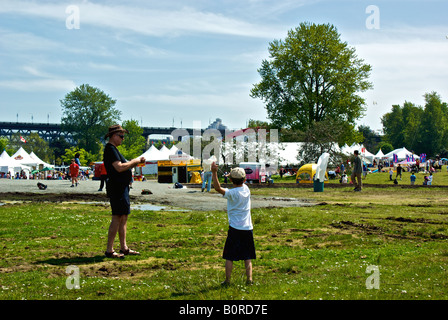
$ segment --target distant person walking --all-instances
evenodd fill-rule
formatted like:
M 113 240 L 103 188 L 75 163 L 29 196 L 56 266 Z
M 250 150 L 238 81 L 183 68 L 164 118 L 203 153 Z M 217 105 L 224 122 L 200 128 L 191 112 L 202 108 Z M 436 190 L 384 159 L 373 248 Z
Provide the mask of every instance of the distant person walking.
M 398 164 L 397 169 L 396 180 L 398 177 L 399 176 L 400 176 L 400 180 L 402 180 L 402 169 L 403 169 L 400 164 Z
M 71 159 L 71 164 L 69 168 L 70 175 L 72 184 L 71 183 L 71 187 L 77 186 L 78 184 L 79 166 L 75 161 L 75 159 Z
M 361 191 L 362 189 L 362 182 L 361 178 L 362 174 L 362 163 L 358 150 L 354 150 L 353 168 L 351 178 L 352 181 L 355 186 L 354 191 Z
M 100 169 L 100 187 L 98 191 L 102 191 L 103 188 L 106 182 L 107 178 L 107 172 L 105 167 L 104 162 L 100 165 L 99 171 Z
M 128 248 L 126 241 L 127 221 L 130 210 L 129 185 L 132 179 L 132 169 L 140 163 L 145 163 L 145 158 L 142 157 L 127 161 L 118 150 L 117 147 L 122 144 L 125 135 L 128 131 L 119 125 L 114 125 L 109 127 L 108 133 L 106 134 L 105 139 L 109 138 L 109 142 L 105 146 L 103 158 L 104 165 L 108 175 L 106 186 L 107 195 L 110 201 L 112 212 L 112 219 L 108 233 L 107 248 L 105 253 L 106 257 L 117 258 L 121 258 L 125 255 L 137 255 L 141 253 Z M 114 251 L 113 246 L 117 231 L 119 235 L 120 245 L 121 250 L 119 254 Z

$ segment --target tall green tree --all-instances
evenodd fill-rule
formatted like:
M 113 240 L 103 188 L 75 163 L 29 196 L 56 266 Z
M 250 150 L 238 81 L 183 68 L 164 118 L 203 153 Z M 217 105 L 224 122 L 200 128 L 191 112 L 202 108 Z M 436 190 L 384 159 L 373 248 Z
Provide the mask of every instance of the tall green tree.
M 403 146 L 404 142 L 403 130 L 404 128 L 402 107 L 399 105 L 393 105 L 391 112 L 384 114 L 381 120 L 383 127 L 383 131 L 385 136 L 385 140 L 395 147 L 399 148 Z
M 407 101 L 402 106 L 393 104 L 391 112 L 385 114 L 381 119 L 383 126 L 383 130 L 385 134 L 384 139 L 396 147 L 399 148 L 404 146 L 410 150 L 425 152 L 424 150 L 421 150 L 421 139 L 422 135 L 421 130 L 421 121 L 423 114 L 423 108 Z
M 448 145 L 445 139 L 447 134 L 447 112 L 446 114 L 447 104 L 442 102 L 440 96 L 435 92 L 424 94 L 425 100 L 425 105 L 421 121 L 421 141 L 422 147 L 424 146 L 427 154 L 431 156 L 435 156 Z
M 70 148 L 71 147 L 70 143 L 66 141 L 63 137 L 58 137 L 50 142 L 50 147 L 53 151 L 54 156 L 55 160 L 55 164 L 60 165 L 62 164 L 62 156 L 66 154 L 65 150 Z
M 361 141 L 365 148 L 370 151 L 376 153 L 379 149 L 377 146 L 380 141 L 380 138 L 378 134 L 368 126 L 364 125 L 360 125 L 358 128 L 358 132 L 362 133 L 363 137 L 363 141 Z
M 65 154 L 61 156 L 62 160 L 66 165 L 70 165 L 71 160 L 75 158 L 76 154 L 79 154 L 79 159 L 82 166 L 88 166 L 93 162 L 98 160 L 96 156 L 97 155 L 93 155 L 84 149 L 83 148 L 75 147 L 71 147 L 65 150 Z
M 394 150 L 395 149 L 390 143 L 383 141 L 379 143 L 377 147 L 378 147 L 378 152 L 381 149 L 384 155 Z
M 434 92 L 424 94 L 425 102 L 425 106 L 422 107 L 406 101 L 403 106 L 397 105 L 392 106 L 392 110 L 384 115 L 381 119 L 383 126 L 383 130 L 385 134 L 384 139 L 397 148 L 404 147 L 418 154 L 425 153 L 431 157 L 435 156 L 448 147 L 448 104 L 442 101 L 440 95 Z
M 118 148 L 124 157 L 129 160 L 133 159 L 141 155 L 144 151 L 145 146 L 146 142 L 144 137 L 142 136 L 143 132 L 143 128 L 140 127 L 137 120 L 131 120 L 127 120 L 123 121 L 122 127 L 128 130 L 130 133 L 125 135 L 125 138 L 122 143 Z
M 403 136 L 403 146 L 406 146 L 409 150 L 413 150 L 414 152 L 419 153 L 425 152 L 421 147 L 421 121 L 423 113 L 423 109 L 415 104 L 409 102 L 405 102 L 402 108 L 403 124 L 402 132 Z
M 121 116 L 121 111 L 115 108 L 116 101 L 101 90 L 84 83 L 66 95 L 64 99 L 60 101 L 63 115 L 61 121 L 63 130 L 73 133 L 74 138 L 78 141 L 78 147 L 84 149 L 90 153 L 95 154 L 99 153 L 101 146 L 101 141 L 107 131 L 108 127 L 118 122 Z
M 4 150 L 9 154 L 8 150 L 6 149 L 8 149 L 9 141 L 6 137 L 0 137 L 0 155 Z
M 342 41 L 335 26 L 328 24 L 319 25 L 308 23 L 301 23 L 297 28 L 290 30 L 285 40 L 275 40 L 269 44 L 270 60 L 262 60 L 262 64 L 258 71 L 261 77 L 261 81 L 253 86 L 251 93 L 252 98 L 260 98 L 265 102 L 268 116 L 272 121 L 272 126 L 276 128 L 286 128 L 305 131 L 316 123 L 327 119 L 352 124 L 363 115 L 365 108 L 365 100 L 357 94 L 373 87 L 368 79 L 372 67 L 357 57 L 354 48 L 349 47 L 347 43 Z

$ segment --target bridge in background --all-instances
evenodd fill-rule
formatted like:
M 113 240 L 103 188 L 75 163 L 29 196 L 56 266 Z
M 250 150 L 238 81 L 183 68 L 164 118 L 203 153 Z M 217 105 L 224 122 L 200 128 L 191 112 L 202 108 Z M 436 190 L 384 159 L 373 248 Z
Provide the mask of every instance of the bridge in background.
M 40 137 L 49 142 L 57 139 L 61 137 L 68 141 L 71 144 L 75 144 L 73 136 L 70 132 L 63 132 L 61 124 L 43 123 L 6 122 L 0 122 L 0 136 L 5 136 L 10 138 L 17 133 L 23 136 L 27 136 L 34 132 L 38 133 Z M 181 140 L 182 136 L 190 135 L 191 136 L 198 133 L 199 129 L 167 127 L 143 127 L 143 135 L 148 142 L 151 135 L 175 135 L 175 139 Z M 227 132 L 221 129 L 220 132 L 223 138 Z M 201 129 L 201 136 L 205 129 Z

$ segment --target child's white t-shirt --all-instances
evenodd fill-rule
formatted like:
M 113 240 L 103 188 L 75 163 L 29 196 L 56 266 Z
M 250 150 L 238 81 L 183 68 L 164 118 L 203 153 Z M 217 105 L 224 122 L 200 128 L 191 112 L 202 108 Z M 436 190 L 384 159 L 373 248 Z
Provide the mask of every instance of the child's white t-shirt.
M 225 192 L 226 193 L 222 196 L 227 199 L 227 209 L 229 224 L 232 227 L 239 230 L 252 230 L 253 228 L 251 217 L 251 210 L 250 191 L 247 185 L 243 184 L 243 186 L 230 189 L 224 188 Z

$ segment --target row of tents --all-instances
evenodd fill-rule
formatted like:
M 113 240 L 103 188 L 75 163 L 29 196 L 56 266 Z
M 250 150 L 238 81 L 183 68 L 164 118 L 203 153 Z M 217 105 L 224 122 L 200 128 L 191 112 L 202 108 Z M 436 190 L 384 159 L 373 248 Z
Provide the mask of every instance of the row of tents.
M 13 175 L 17 172 L 26 171 L 30 173 L 34 170 L 41 170 L 50 168 L 54 169 L 54 165 L 49 164 L 43 161 L 32 151 L 29 155 L 21 146 L 14 155 L 10 156 L 4 150 L 0 157 L 0 172 Z M 338 149 L 340 152 L 349 156 L 353 154 L 354 150 L 358 150 L 366 163 L 372 163 L 379 160 L 391 162 L 395 160 L 404 161 L 407 159 L 417 159 L 424 160 L 417 155 L 403 147 L 385 154 L 380 150 L 375 154 L 370 153 L 362 144 L 353 144 L 349 147 L 347 144 Z M 286 166 L 297 165 L 301 163 L 298 154 L 303 144 L 300 142 L 285 142 L 281 143 L 268 143 L 267 148 L 271 158 L 278 162 L 278 166 Z M 176 155 L 180 155 L 189 159 L 194 159 L 189 155 L 180 151 L 174 144 L 170 149 L 163 145 L 159 150 L 153 145 L 141 155 L 146 158 L 146 166 L 142 168 L 142 174 L 156 174 L 158 170 L 157 165 L 157 161 L 169 160 Z M 250 149 L 249 143 L 239 145 Z M 239 156 L 235 153 L 235 160 Z M 257 146 L 253 146 L 255 151 Z M 236 152 L 234 147 L 233 152 Z
M 170 148 L 168 148 L 164 145 L 158 150 L 154 145 L 150 145 L 152 146 L 140 156 L 146 158 L 146 165 L 142 169 L 142 174 L 158 174 L 158 161 L 164 161 L 169 160 L 174 156 L 179 154 L 183 156 L 189 160 L 194 158 L 181 151 L 174 145 Z
M 396 149 L 384 155 L 381 149 L 375 154 L 373 154 L 366 149 L 362 144 L 355 144 L 355 143 L 350 146 L 346 144 L 340 149 L 342 153 L 348 155 L 353 155 L 354 150 L 358 150 L 363 159 L 368 163 L 373 163 L 376 159 L 376 162 L 380 161 L 388 161 L 389 163 L 406 161 L 407 162 L 415 162 L 417 159 L 425 163 L 426 159 L 422 159 L 419 155 L 415 154 L 404 147 Z
M 335 149 L 348 156 L 353 155 L 354 151 L 358 150 L 364 161 L 369 164 L 374 162 L 385 161 L 391 163 L 395 160 L 402 161 L 406 161 L 407 159 L 422 160 L 418 155 L 408 150 L 404 147 L 396 149 L 386 154 L 383 153 L 381 149 L 375 154 L 370 152 L 361 144 L 355 143 L 350 146 L 346 144 L 340 148 L 335 145 Z M 279 166 L 298 165 L 303 162 L 298 155 L 304 143 L 300 142 L 283 142 L 281 143 L 268 143 L 266 147 L 271 158 L 277 161 Z M 154 162 L 156 167 L 156 162 L 162 160 L 169 160 L 172 155 L 178 154 L 179 150 L 176 146 L 172 146 L 170 149 L 163 145 L 159 151 L 156 147 L 152 146 L 142 155 L 146 158 L 147 162 Z M 244 143 L 239 146 L 243 146 L 247 149 L 250 149 L 250 143 Z M 234 146 L 233 151 L 235 154 L 234 159 L 238 158 L 238 152 Z M 259 152 L 255 143 L 253 150 L 258 153 Z M 157 173 L 155 166 L 152 173 Z M 190 155 L 189 159 L 194 159 Z M 145 170 L 149 171 L 149 167 Z
M 6 174 L 10 173 L 13 177 L 16 173 L 24 171 L 28 174 L 34 171 L 54 169 L 54 165 L 52 165 L 43 161 L 33 152 L 29 153 L 21 147 L 11 156 L 4 150 L 0 156 L 0 173 Z

